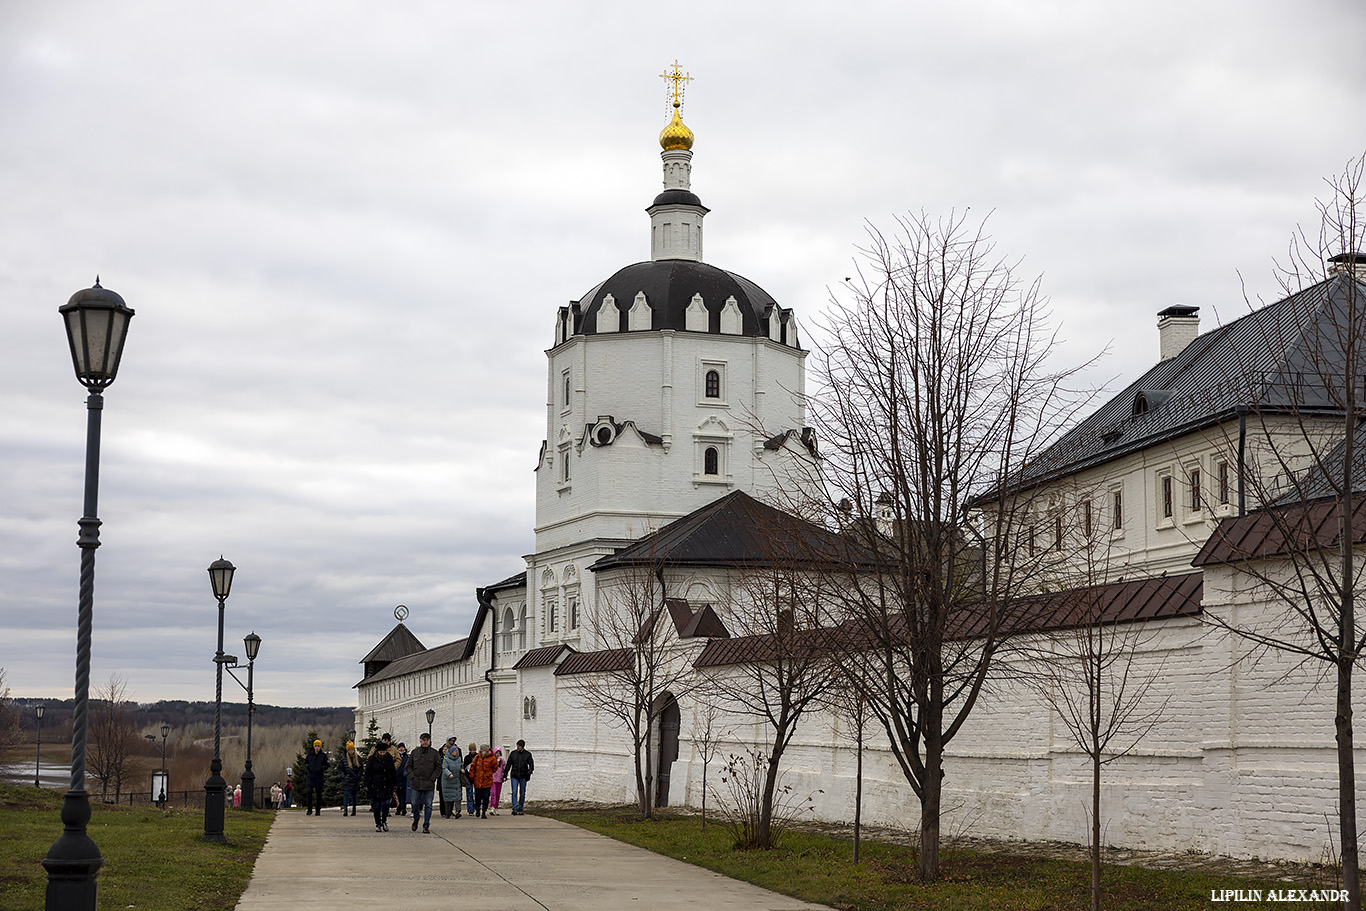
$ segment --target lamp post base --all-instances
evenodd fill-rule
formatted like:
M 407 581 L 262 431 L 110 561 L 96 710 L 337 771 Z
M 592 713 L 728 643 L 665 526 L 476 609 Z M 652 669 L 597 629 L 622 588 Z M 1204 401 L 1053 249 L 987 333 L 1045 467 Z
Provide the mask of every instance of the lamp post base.
M 211 769 L 211 774 L 205 784 L 205 828 L 203 840 L 223 843 L 227 842 L 224 829 L 225 811 L 226 782 L 222 777 L 219 769 Z
M 255 777 L 250 764 L 249 760 L 241 777 L 242 797 L 241 809 L 250 810 L 254 809 L 254 783 Z
M 46 911 L 95 911 L 97 906 L 98 872 L 104 861 L 96 844 L 87 834 L 86 827 L 91 815 L 88 793 L 83 790 L 70 790 L 66 794 L 61 813 L 65 831 L 52 846 L 42 863 L 48 874 L 45 904 Z

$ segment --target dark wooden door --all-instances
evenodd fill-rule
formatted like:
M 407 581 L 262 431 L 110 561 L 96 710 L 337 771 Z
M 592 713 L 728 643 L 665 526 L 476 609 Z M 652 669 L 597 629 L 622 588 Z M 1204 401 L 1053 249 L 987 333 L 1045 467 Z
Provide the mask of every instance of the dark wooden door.
M 680 710 L 676 699 L 670 698 L 660 718 L 659 756 L 655 805 L 661 807 L 668 806 L 671 764 L 679 757 Z

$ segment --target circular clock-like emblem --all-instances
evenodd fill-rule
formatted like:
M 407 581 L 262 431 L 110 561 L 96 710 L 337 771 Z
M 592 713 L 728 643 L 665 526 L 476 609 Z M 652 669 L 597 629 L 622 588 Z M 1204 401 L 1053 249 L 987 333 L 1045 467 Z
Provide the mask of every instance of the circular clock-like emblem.
M 399 604 L 394 611 L 394 616 L 401 622 L 405 620 L 409 615 L 409 609 L 404 605 Z

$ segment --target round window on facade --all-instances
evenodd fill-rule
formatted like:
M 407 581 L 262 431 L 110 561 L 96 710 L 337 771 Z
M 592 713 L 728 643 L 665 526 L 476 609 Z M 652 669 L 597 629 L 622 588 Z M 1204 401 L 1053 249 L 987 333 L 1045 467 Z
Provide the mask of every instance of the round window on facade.
M 608 445 L 613 441 L 614 435 L 613 428 L 607 425 L 600 425 L 595 432 L 596 440 L 599 445 Z

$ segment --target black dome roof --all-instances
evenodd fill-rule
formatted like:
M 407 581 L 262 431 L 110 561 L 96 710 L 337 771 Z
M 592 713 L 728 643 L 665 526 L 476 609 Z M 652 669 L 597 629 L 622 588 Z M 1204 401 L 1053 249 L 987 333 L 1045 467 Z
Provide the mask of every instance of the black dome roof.
M 660 193 L 653 201 L 649 208 L 664 205 L 686 205 L 700 207 L 705 209 L 697 195 L 688 190 L 680 189 L 667 189 Z
M 747 336 L 766 336 L 765 311 L 776 303 L 772 296 L 750 280 L 736 274 L 704 263 L 685 260 L 663 260 L 638 263 L 624 267 L 583 296 L 580 302 L 582 313 L 578 330 L 579 334 L 598 334 L 598 315 L 605 295 L 612 294 L 620 315 L 619 331 L 627 331 L 627 316 L 637 293 L 643 292 L 652 309 L 652 329 L 686 330 L 686 312 L 694 295 L 700 294 L 709 313 L 709 332 L 720 333 L 720 315 L 728 298 L 734 296 L 742 315 L 742 335 Z

